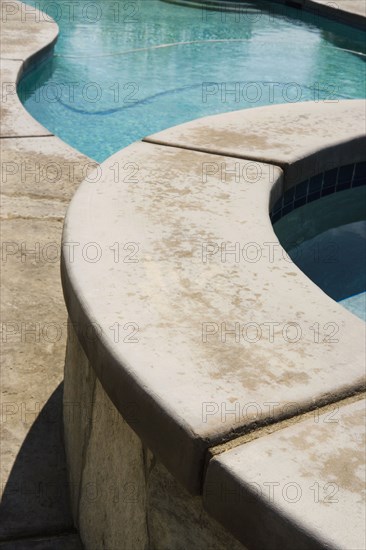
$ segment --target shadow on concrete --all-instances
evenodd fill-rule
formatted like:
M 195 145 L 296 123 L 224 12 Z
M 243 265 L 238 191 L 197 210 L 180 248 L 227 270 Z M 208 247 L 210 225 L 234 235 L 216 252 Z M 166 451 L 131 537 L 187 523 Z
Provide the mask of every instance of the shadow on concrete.
M 75 538 L 73 525 L 69 503 L 69 494 L 70 488 L 68 483 L 63 438 L 62 403 L 63 395 L 63 384 L 60 384 L 43 407 L 29 431 L 19 451 L 5 487 L 0 509 L 0 548 L 4 547 L 1 541 L 7 541 L 14 545 L 16 540 L 23 538 L 57 536 L 61 534 L 70 534 Z M 6 440 L 11 441 L 11 426 L 7 429 L 5 424 Z M 56 545 L 48 544 L 48 548 L 56 548 Z

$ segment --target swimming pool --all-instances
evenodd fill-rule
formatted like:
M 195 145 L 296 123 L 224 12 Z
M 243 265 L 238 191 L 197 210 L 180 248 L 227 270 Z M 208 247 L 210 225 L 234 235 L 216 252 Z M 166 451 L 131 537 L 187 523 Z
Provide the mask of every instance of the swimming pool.
M 158 0 L 130 1 L 108 1 L 100 0 L 71 3 L 67 0 L 49 3 L 32 1 L 27 2 L 45 11 L 57 21 L 61 31 L 53 56 L 23 78 L 19 87 L 19 94 L 29 112 L 48 129 L 79 150 L 97 161 L 102 161 L 113 153 L 134 141 L 165 128 L 206 115 L 269 104 L 310 100 L 325 101 L 365 97 L 364 83 L 365 44 L 362 32 L 311 14 L 280 5 L 242 3 L 237 11 L 231 12 L 226 9 L 211 10 L 175 5 Z
M 101 161 L 132 142 L 168 127 L 206 115 L 269 104 L 302 101 L 336 101 L 340 99 L 364 97 L 366 48 L 362 32 L 311 14 L 280 5 L 242 3 L 237 11 L 199 9 L 167 3 L 159 0 L 70 3 L 66 0 L 55 3 L 28 2 L 44 10 L 58 22 L 61 31 L 54 55 L 24 77 L 19 86 L 19 94 L 29 112 L 54 134 L 97 161 Z M 315 201 L 287 213 L 288 203 L 282 205 L 284 218 L 278 221 L 276 213 L 272 220 L 280 241 L 296 264 L 324 291 L 360 317 L 365 318 L 365 252 L 365 212 L 360 214 L 359 188 L 340 192 L 337 179 L 334 196 L 323 196 L 323 186 Z M 337 257 L 328 257 L 336 242 Z M 314 183 L 305 182 L 309 192 Z

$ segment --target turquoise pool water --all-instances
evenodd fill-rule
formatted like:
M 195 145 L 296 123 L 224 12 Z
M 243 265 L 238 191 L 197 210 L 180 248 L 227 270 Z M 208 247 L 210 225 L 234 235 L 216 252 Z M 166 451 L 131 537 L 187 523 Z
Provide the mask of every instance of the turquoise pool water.
M 116 151 L 145 136 L 168 127 L 206 115 L 263 105 L 310 100 L 327 101 L 365 97 L 365 37 L 363 33 L 317 16 L 276 4 L 244 3 L 234 12 L 225 8 L 214 10 L 175 5 L 158 0 L 129 1 L 83 0 L 76 2 L 59 0 L 53 3 L 28 1 L 52 16 L 58 22 L 61 31 L 54 55 L 24 77 L 19 87 L 20 96 L 30 113 L 57 136 L 97 161 L 102 161 Z M 295 210 L 274 225 L 283 245 L 297 264 L 318 286 L 358 316 L 365 318 L 365 213 L 360 213 L 360 188 L 322 198 Z M 328 254 L 336 249 L 335 258 Z
M 278 238 L 290 257 L 302 271 L 328 295 L 366 322 L 366 188 L 364 178 L 359 180 L 360 186 L 327 195 L 293 210 L 274 224 L 274 229 Z
M 359 317 L 366 321 L 366 276 L 365 272 L 366 262 L 366 221 L 359 221 L 328 230 L 311 239 L 305 241 L 295 249 L 289 250 L 289 254 L 300 268 L 321 288 L 331 297 Z
M 166 3 L 160 0 L 126 1 L 99 0 L 71 2 L 67 0 L 54 2 L 28 1 L 56 18 L 61 31 L 53 56 L 24 78 L 19 87 L 19 93 L 27 109 L 48 129 L 79 150 L 98 161 L 102 161 L 116 151 L 136 140 L 167 127 L 210 114 L 277 103 L 311 100 L 334 101 L 339 99 L 364 97 L 365 40 L 361 32 L 310 14 L 279 5 L 242 3 L 238 12 L 230 12 L 225 9 L 211 11 Z

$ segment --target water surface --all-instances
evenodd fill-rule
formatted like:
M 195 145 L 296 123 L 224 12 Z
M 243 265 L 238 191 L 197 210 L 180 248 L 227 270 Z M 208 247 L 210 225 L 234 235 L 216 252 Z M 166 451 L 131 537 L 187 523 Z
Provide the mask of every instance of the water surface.
M 279 5 L 241 3 L 239 12 L 199 9 L 166 3 L 160 0 L 126 1 L 84 0 L 73 3 L 68 0 L 59 0 L 53 3 L 28 1 L 56 18 L 61 31 L 53 57 L 23 79 L 18 90 L 26 107 L 37 120 L 68 143 L 97 161 L 101 161 L 128 144 L 154 132 L 201 116 L 269 104 L 310 100 L 325 101 L 364 97 L 365 40 L 361 32 L 310 14 Z

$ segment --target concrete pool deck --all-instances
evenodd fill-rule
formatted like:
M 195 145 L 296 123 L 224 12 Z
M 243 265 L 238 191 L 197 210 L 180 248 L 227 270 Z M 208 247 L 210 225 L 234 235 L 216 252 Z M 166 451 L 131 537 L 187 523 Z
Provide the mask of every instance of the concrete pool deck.
M 67 318 L 62 299 L 57 257 L 64 214 L 70 198 L 91 167 L 90 160 L 68 146 L 40 125 L 25 111 L 15 93 L 15 85 L 20 73 L 38 60 L 31 57 L 46 46 L 41 56 L 50 53 L 58 31 L 54 22 L 32 22 L 31 14 L 22 21 L 20 3 L 1 1 L 1 8 L 8 13 L 2 24 L 2 45 L 1 56 L 2 82 L 6 84 L 2 97 L 2 130 L 0 143 L 2 156 L 2 224 L 5 247 L 2 264 L 3 303 L 2 308 L 4 363 L 1 370 L 2 406 L 2 453 L 1 463 L 3 498 L 1 517 L 0 547 L 4 549 L 55 549 L 80 550 L 80 541 L 74 529 L 68 502 L 68 487 L 61 433 L 61 393 Z M 244 489 L 238 488 L 243 495 L 254 477 L 246 479 L 240 468 L 242 446 L 247 453 L 257 453 L 255 445 L 266 445 L 267 438 L 261 437 L 258 443 L 239 445 L 239 450 L 213 447 L 204 495 L 206 509 L 237 534 L 238 516 L 226 517 L 218 493 L 230 485 L 232 478 L 241 477 Z M 354 402 L 345 401 L 341 416 L 333 409 L 322 409 L 326 417 L 319 416 L 324 432 L 322 439 L 338 441 L 348 449 L 356 469 L 359 458 L 353 447 L 360 437 L 358 399 Z M 202 529 L 191 532 L 199 537 L 203 532 L 212 529 L 219 543 L 225 544 L 222 531 L 209 520 L 207 512 L 197 508 L 196 522 L 202 522 Z M 267 475 L 266 483 L 279 483 L 282 495 L 283 483 L 293 482 L 296 470 L 289 470 L 290 478 Z M 324 487 L 324 483 L 313 490 L 321 491 L 321 498 L 336 499 L 333 486 Z M 308 440 L 310 447 L 315 445 L 319 432 L 313 433 L 318 420 L 310 422 Z M 289 438 L 295 442 L 298 437 L 299 425 L 291 428 Z M 276 450 L 283 444 L 277 431 L 269 437 L 276 438 Z M 109 401 L 102 388 L 98 387 L 99 399 Z M 262 462 L 256 466 L 267 473 L 268 463 Z M 214 170 L 217 157 L 206 159 Z M 351 425 L 355 440 L 346 439 Z M 230 167 L 231 157 L 223 160 Z M 147 142 L 140 147 L 155 147 Z M 98 446 L 98 436 L 94 433 L 94 441 Z M 90 517 L 85 525 L 93 526 Z M 323 453 L 324 461 L 328 451 L 325 447 Z M 290 492 L 288 500 L 296 501 Z M 319 477 L 321 482 L 334 483 Z M 252 476 L 259 475 L 253 467 Z M 155 500 L 155 508 L 159 509 L 159 503 Z
M 1 479 L 2 501 L 0 511 L 0 548 L 21 550 L 31 548 L 35 550 L 58 549 L 79 550 L 81 545 L 74 527 L 69 505 L 69 492 L 61 429 L 62 407 L 62 389 L 67 317 L 63 301 L 59 273 L 60 242 L 63 220 L 67 205 L 78 185 L 85 176 L 84 168 L 90 160 L 64 143 L 33 119 L 22 106 L 16 93 L 16 84 L 22 72 L 51 52 L 58 33 L 57 24 L 43 20 L 34 21 L 36 11 L 27 6 L 27 18 L 23 18 L 25 6 L 17 2 L 2 2 L 1 57 L 2 98 L 1 105 L 1 216 L 2 238 L 2 335 L 1 402 L 2 406 L 1 429 Z

